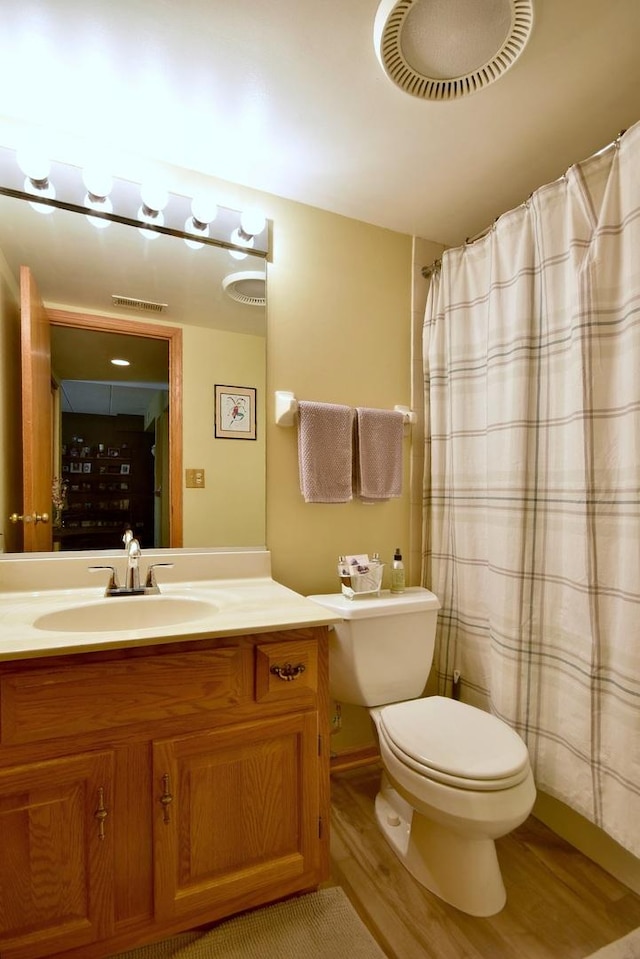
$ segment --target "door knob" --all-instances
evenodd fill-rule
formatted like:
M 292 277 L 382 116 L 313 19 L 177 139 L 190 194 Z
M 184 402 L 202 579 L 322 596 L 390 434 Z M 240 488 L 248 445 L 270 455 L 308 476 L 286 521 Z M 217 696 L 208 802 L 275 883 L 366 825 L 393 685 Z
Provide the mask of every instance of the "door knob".
M 19 522 L 29 523 L 33 522 L 35 524 L 41 522 L 45 524 L 49 522 L 49 514 L 45 512 L 41 514 L 37 513 L 23 515 L 16 513 L 10 514 L 9 519 L 11 523 L 15 524 Z

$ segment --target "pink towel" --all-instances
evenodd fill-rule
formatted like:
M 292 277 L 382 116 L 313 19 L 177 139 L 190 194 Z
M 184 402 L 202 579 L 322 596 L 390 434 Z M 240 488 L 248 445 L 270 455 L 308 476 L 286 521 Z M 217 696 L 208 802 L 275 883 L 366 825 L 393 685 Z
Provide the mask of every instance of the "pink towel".
M 353 410 L 346 406 L 300 401 L 298 405 L 299 424 L 298 439 L 298 454 L 301 492 L 306 503 L 336 503 L 352 500 L 353 425 Z
M 402 413 L 397 411 L 357 408 L 357 425 L 356 490 L 358 497 L 367 502 L 377 502 L 401 496 L 403 477 L 403 430 L 404 418 Z

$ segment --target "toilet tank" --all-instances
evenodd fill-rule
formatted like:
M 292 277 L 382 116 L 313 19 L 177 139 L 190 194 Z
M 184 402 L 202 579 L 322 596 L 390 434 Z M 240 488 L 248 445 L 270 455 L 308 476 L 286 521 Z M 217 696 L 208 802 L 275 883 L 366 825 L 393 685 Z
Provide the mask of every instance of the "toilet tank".
M 434 593 L 420 587 L 413 587 L 396 596 L 385 590 L 375 597 L 351 599 L 341 594 L 314 595 L 309 598 L 342 618 L 342 622 L 329 627 L 330 694 L 335 701 L 370 707 L 417 698 L 423 693 L 433 660 L 437 614 L 440 604 Z

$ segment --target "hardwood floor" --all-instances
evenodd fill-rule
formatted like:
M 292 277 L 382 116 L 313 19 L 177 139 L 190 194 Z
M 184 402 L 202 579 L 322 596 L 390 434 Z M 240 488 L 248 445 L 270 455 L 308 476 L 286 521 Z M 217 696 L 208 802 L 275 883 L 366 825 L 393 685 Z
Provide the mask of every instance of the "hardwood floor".
M 534 818 L 496 843 L 507 892 L 507 905 L 498 915 L 484 919 L 470 917 L 442 902 L 418 884 L 401 865 L 379 831 L 375 818 L 373 804 L 380 777 L 379 767 L 374 765 L 332 774 L 332 881 L 341 885 L 366 924 L 390 959 L 547 959 L 581 959 L 640 925 L 640 898 Z

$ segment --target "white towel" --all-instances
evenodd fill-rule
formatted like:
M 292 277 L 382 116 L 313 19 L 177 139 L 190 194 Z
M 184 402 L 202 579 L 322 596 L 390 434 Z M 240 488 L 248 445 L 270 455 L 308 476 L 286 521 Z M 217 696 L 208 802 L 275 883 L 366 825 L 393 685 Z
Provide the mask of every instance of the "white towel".
M 298 405 L 299 424 L 298 437 L 298 454 L 301 492 L 306 503 L 336 503 L 352 500 L 353 429 L 353 410 L 346 406 L 300 401 Z
M 404 418 L 402 413 L 397 411 L 357 408 L 356 490 L 358 497 L 367 502 L 378 502 L 401 496 L 403 479 L 403 432 Z

